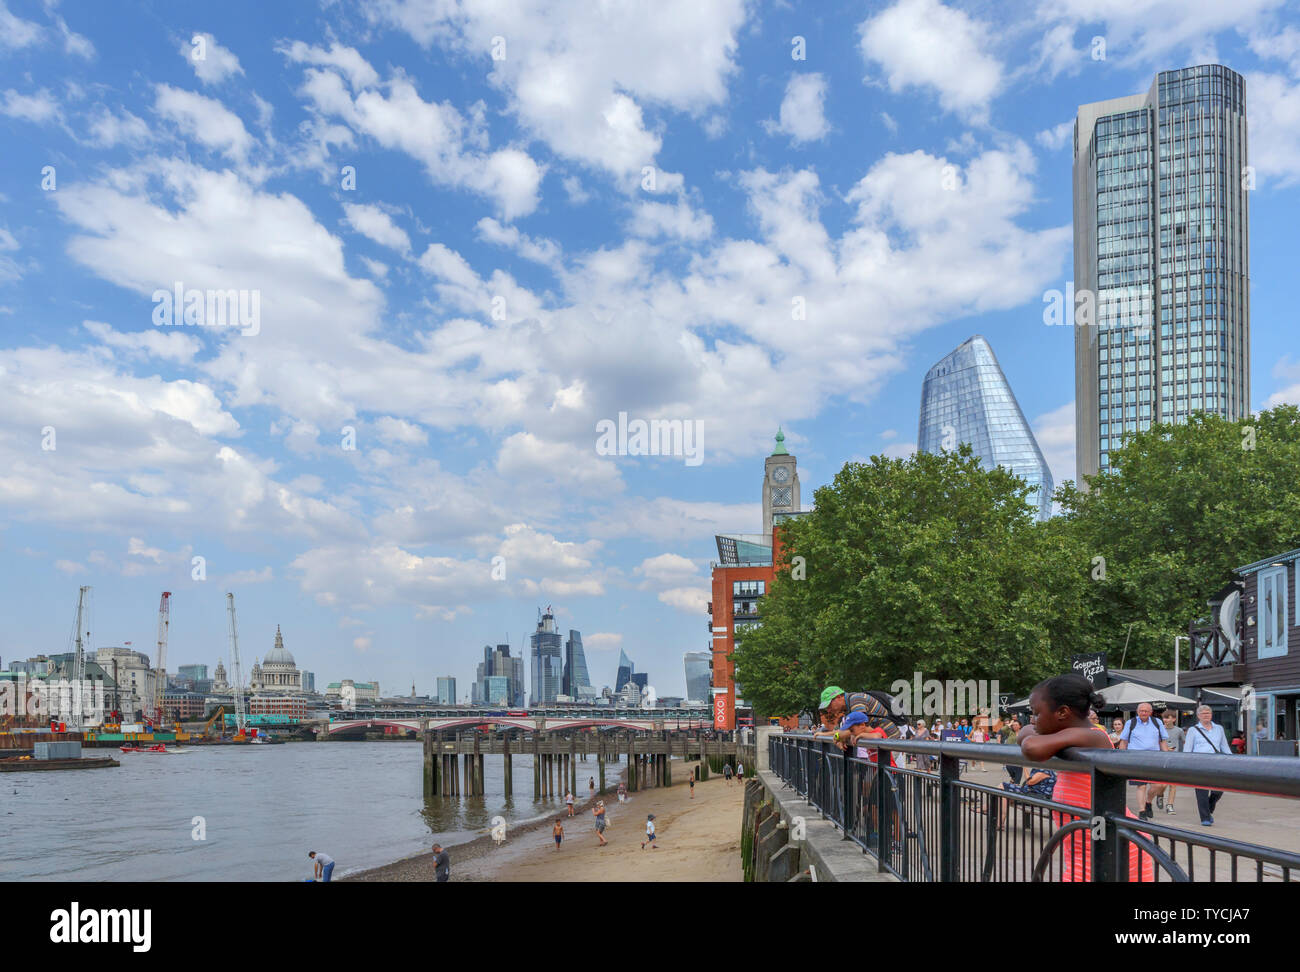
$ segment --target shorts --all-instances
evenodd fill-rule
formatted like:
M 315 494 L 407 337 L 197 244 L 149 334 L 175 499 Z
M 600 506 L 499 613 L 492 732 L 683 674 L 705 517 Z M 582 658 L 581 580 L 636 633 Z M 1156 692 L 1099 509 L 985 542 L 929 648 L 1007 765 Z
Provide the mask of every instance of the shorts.
M 604 818 L 597 818 L 596 825 L 596 830 L 601 833 L 605 832 L 606 826 L 606 822 Z
M 554 837 L 555 844 L 558 846 L 560 845 L 562 840 L 562 836 L 556 835 Z

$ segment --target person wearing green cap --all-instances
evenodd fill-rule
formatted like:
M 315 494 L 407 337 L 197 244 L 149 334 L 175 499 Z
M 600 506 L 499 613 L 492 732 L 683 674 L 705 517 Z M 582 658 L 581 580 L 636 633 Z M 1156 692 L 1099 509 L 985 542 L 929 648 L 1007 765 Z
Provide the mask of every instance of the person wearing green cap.
M 863 692 L 847 693 L 839 687 L 832 685 L 823 690 L 819 703 L 819 713 L 825 729 L 815 735 L 823 738 L 830 737 L 841 750 L 847 750 L 856 736 L 856 732 L 841 731 L 840 724 L 845 717 L 855 712 L 862 712 L 866 717 L 866 722 L 860 731 L 873 727 L 883 730 L 887 738 L 901 738 L 901 734 L 890 706 L 871 693 Z

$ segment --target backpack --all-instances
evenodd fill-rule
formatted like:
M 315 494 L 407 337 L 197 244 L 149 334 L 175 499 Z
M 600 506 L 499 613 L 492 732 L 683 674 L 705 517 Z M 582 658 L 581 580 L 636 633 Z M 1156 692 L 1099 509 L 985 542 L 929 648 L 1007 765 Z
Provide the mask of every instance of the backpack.
M 1134 716 L 1130 720 L 1127 728 L 1130 744 L 1132 739 L 1132 734 L 1139 722 L 1138 717 Z M 1163 723 L 1158 723 L 1153 713 L 1150 723 L 1158 725 L 1163 730 Z M 1166 735 L 1167 737 L 1167 730 L 1165 730 Z
M 895 701 L 893 696 L 885 692 L 877 690 L 868 690 L 863 693 L 872 697 L 885 706 L 889 714 L 889 718 L 899 727 L 905 727 L 909 725 L 907 716 L 896 714 Z

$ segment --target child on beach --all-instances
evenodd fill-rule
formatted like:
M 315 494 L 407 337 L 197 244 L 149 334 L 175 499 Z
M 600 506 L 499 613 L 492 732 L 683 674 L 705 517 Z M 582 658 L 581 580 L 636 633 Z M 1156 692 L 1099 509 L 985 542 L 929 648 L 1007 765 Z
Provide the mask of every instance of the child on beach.
M 558 818 L 553 828 L 553 836 L 556 850 L 559 851 L 564 834 L 564 830 L 562 824 L 562 818 Z
M 653 814 L 647 815 L 646 832 L 646 839 L 641 842 L 641 849 L 644 850 L 647 843 L 650 843 L 652 849 L 657 849 L 655 825 L 654 822 L 655 818 Z
M 604 833 L 607 825 L 606 818 L 606 808 L 603 800 L 599 800 L 596 804 L 592 811 L 595 818 L 595 823 L 596 831 L 599 841 L 599 846 L 606 846 L 608 842 L 605 840 Z
M 569 817 L 574 817 L 574 797 L 571 791 L 566 794 L 565 800 Z

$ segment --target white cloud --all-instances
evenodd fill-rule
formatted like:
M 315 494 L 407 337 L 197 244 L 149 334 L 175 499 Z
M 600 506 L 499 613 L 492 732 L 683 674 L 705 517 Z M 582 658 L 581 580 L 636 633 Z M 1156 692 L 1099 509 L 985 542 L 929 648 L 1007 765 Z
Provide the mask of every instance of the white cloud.
M 217 100 L 160 83 L 156 89 L 154 111 L 162 117 L 173 122 L 184 135 L 206 147 L 218 151 L 231 158 L 242 161 L 254 142 L 240 119 Z
M 395 224 L 389 214 L 376 205 L 344 203 L 344 207 L 347 223 L 355 230 L 375 242 L 404 254 L 409 253 L 411 246 L 408 234 Z
M 600 651 L 611 651 L 621 646 L 624 637 L 622 633 L 596 632 L 583 635 L 584 647 Z
M 369 16 L 398 26 L 423 45 L 442 44 L 491 69 L 489 79 L 509 95 L 510 107 L 527 130 L 558 154 L 608 172 L 625 191 L 633 191 L 640 182 L 642 166 L 654 165 L 663 141 L 643 112 L 648 104 L 697 114 L 725 102 L 740 30 L 747 12 L 744 0 L 699 3 L 694 0 L 662 0 L 651 17 L 635 4 L 563 7 L 530 3 L 502 6 L 452 0 L 433 4 L 420 0 L 380 0 L 366 8 Z M 504 60 L 490 60 L 494 37 L 507 40 Z
M 678 587 L 666 590 L 658 594 L 658 600 L 678 610 L 688 614 L 705 616 L 710 595 L 707 587 Z
M 666 553 L 653 557 L 647 558 L 635 569 L 634 573 L 646 577 L 649 581 L 659 583 L 681 584 L 693 575 L 698 575 L 698 569 L 695 563 L 688 558 L 672 553 Z
M 861 51 L 869 67 L 879 66 L 891 90 L 897 93 L 913 87 L 933 89 L 944 109 L 979 122 L 986 121 L 989 103 L 1003 85 L 1003 67 L 999 60 L 986 51 L 991 45 L 989 26 L 935 0 L 901 0 L 860 24 Z
M 120 144 L 136 144 L 148 141 L 151 136 L 148 126 L 143 120 L 124 109 L 120 117 L 101 105 L 96 112 L 88 121 L 89 131 L 92 142 L 101 147 L 110 148 Z
M 204 32 L 195 32 L 180 45 L 179 52 L 191 66 L 199 80 L 206 85 L 219 83 L 227 78 L 244 72 L 236 55 L 218 43 L 212 34 Z
M 1067 120 L 1051 128 L 1038 132 L 1035 136 L 1035 142 L 1052 151 L 1057 151 L 1072 143 L 1075 122 L 1072 120 Z
M 41 27 L 36 23 L 24 20 L 13 14 L 8 8 L 4 0 L 0 0 L 0 48 L 19 49 L 38 43 L 42 33 Z
M 1285 355 L 1274 366 L 1272 374 L 1283 386 L 1271 395 L 1265 404 L 1266 408 L 1271 409 L 1283 404 L 1289 404 L 1300 405 L 1300 362 L 1292 362 L 1289 355 Z
M 24 95 L 13 89 L 7 89 L 4 93 L 3 104 L 0 104 L 0 114 L 38 124 L 57 118 L 61 113 L 57 99 L 47 89 L 41 89 L 33 95 Z
M 1275 180 L 1281 187 L 1300 183 L 1300 83 L 1279 74 L 1249 74 L 1246 81 L 1249 94 L 1249 161 L 1258 173 L 1259 181 Z
M 708 238 L 713 232 L 713 219 L 706 213 L 697 213 L 684 199 L 672 204 L 648 201 L 637 204 L 627 230 L 633 235 L 649 238 L 667 237 L 680 240 L 697 242 Z
M 335 117 L 357 132 L 372 137 L 383 147 L 400 150 L 421 162 L 433 183 L 469 189 L 494 200 L 503 218 L 510 220 L 534 211 L 544 168 L 521 149 L 508 147 L 486 152 L 487 135 L 481 115 L 464 116 L 451 102 L 424 102 L 410 79 L 399 73 L 387 82 L 380 82 L 377 74 L 354 49 L 333 47 L 329 53 L 297 43 L 278 49 L 292 61 L 309 64 L 300 93 L 307 98 L 321 122 Z
M 1072 401 L 1034 419 L 1031 423 L 1035 437 L 1052 473 L 1055 485 L 1059 487 L 1064 481 L 1076 479 L 1075 426 L 1076 418 L 1074 401 Z
M 503 225 L 491 217 L 482 217 L 476 225 L 479 238 L 491 243 L 505 247 L 514 251 L 524 258 L 540 264 L 549 266 L 558 264 L 561 253 L 559 245 L 550 239 L 537 240 L 524 234 L 516 227 Z
M 779 119 L 776 123 L 764 122 L 769 132 L 779 132 L 788 135 L 796 145 L 819 141 L 829 133 L 830 126 L 825 117 L 824 107 L 827 85 L 824 76 L 818 73 L 793 75 L 787 84 L 779 112 Z

